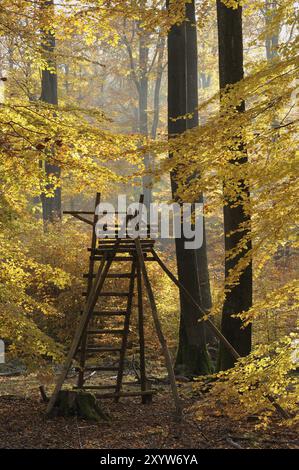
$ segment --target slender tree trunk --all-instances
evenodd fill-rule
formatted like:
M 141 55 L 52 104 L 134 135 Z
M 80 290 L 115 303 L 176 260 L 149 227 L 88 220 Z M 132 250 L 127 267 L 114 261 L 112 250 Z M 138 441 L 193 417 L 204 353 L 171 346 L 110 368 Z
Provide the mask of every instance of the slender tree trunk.
M 164 36 L 163 36 L 158 46 L 159 48 L 157 63 L 157 68 L 155 85 L 154 90 L 154 112 L 152 125 L 151 134 L 152 139 L 156 138 L 159 121 L 160 111 L 160 93 L 162 81 L 163 71 L 163 62 L 165 45 L 166 41 Z
M 278 23 L 275 30 L 271 36 L 267 36 L 265 41 L 266 57 L 269 64 L 278 57 L 279 36 L 280 26 Z M 265 26 L 267 27 L 272 20 L 273 14 L 277 7 L 277 2 L 274 0 L 271 1 L 267 0 L 265 2 Z M 290 247 L 288 244 L 283 246 L 281 245 L 278 247 L 273 259 L 277 262 L 281 261 L 281 258 L 288 255 Z M 279 119 L 274 117 L 271 125 L 273 129 L 279 127 Z M 272 138 L 274 142 L 277 138 L 276 135 Z
M 238 285 L 231 287 L 227 284 L 230 271 L 234 269 L 241 258 L 245 256 L 251 249 L 251 242 L 247 242 L 247 247 L 237 256 L 232 259 L 228 259 L 227 254 L 235 248 L 243 237 L 251 235 L 248 228 L 228 236 L 229 233 L 236 231 L 241 224 L 245 223 L 249 228 L 250 216 L 244 210 L 242 200 L 248 201 L 249 196 L 249 189 L 244 181 L 238 181 L 240 188 L 239 205 L 233 204 L 228 198 L 224 207 L 225 260 L 225 287 L 228 291 L 224 302 L 222 316 L 222 332 L 242 357 L 248 355 L 251 350 L 251 325 L 243 329 L 241 320 L 231 316 L 250 309 L 252 302 L 252 262 L 247 266 L 240 277 Z M 224 89 L 229 84 L 234 84 L 243 79 L 243 47 L 242 24 L 242 8 L 234 9 L 226 7 L 221 0 L 217 0 L 218 39 L 219 49 L 219 67 L 220 89 Z M 235 365 L 232 357 L 224 348 L 220 346 L 219 369 L 227 369 Z M 247 163 L 247 152 L 240 140 L 239 150 L 243 150 L 241 158 L 237 158 L 232 154 L 231 165 Z M 245 106 L 244 101 L 238 108 L 238 112 L 244 112 Z M 224 196 L 226 199 L 226 190 L 224 181 Z
M 138 97 L 139 95 L 139 131 L 141 135 L 148 136 L 148 61 L 149 51 L 147 43 L 147 36 L 143 30 L 139 28 L 140 37 L 139 42 L 139 66 L 140 72 L 139 89 Z M 150 175 L 145 175 L 143 178 L 143 185 L 144 203 L 149 210 L 149 208 L 152 201 L 151 178 Z M 145 169 L 148 170 L 150 169 L 150 155 L 145 153 L 144 157 L 144 161 Z
M 57 85 L 56 62 L 54 55 L 55 53 L 55 36 L 51 33 L 48 32 L 44 34 L 43 47 L 47 63 L 51 70 L 42 70 L 41 91 L 41 101 L 54 105 L 58 105 L 58 89 Z M 54 197 L 48 197 L 44 194 L 41 195 L 43 214 L 43 219 L 45 223 L 50 222 L 58 218 L 61 218 L 61 187 L 55 189 L 54 193 Z M 58 179 L 60 179 L 61 171 L 58 166 L 51 164 L 46 161 L 44 167 L 46 175 L 53 175 Z M 54 9 L 54 0 L 47 0 L 42 3 L 42 8 L 47 8 Z
M 154 116 L 151 131 L 149 128 L 148 110 L 149 80 L 149 74 L 150 70 L 153 65 L 149 66 L 149 58 L 148 33 L 142 29 L 140 23 L 134 23 L 134 27 L 138 30 L 139 38 L 139 57 L 138 70 L 135 63 L 132 47 L 126 35 L 126 21 L 124 24 L 124 32 L 123 37 L 124 43 L 127 49 L 130 63 L 131 76 L 136 88 L 138 95 L 138 109 L 136 110 L 138 114 L 138 132 L 146 137 L 150 134 L 152 138 L 155 138 L 159 119 L 159 109 L 160 93 L 163 70 L 163 57 L 165 41 L 162 37 L 161 46 L 158 55 L 158 61 L 154 97 Z M 150 205 L 152 201 L 152 177 L 148 174 L 143 177 L 143 183 L 144 203 L 149 210 Z M 144 154 L 144 165 L 146 170 L 151 170 L 151 154 Z M 146 0 L 144 0 L 140 3 L 144 6 L 146 5 Z M 134 125 L 132 130 L 134 131 Z
M 186 16 L 188 20 L 179 25 L 173 25 L 168 36 L 168 132 L 170 137 L 174 134 L 181 134 L 189 128 L 198 125 L 198 107 L 197 46 L 195 20 L 195 10 L 194 1 L 186 5 Z M 179 345 L 176 361 L 176 372 L 189 376 L 194 376 L 210 372 L 210 362 L 206 347 L 204 324 L 197 321 L 197 314 L 184 296 L 180 292 L 180 305 L 181 311 L 180 322 Z M 206 290 L 202 292 L 200 285 L 204 286 L 203 279 L 208 280 L 208 274 L 206 248 L 206 243 L 198 250 L 184 249 L 184 238 L 176 238 L 176 252 L 179 281 L 185 286 L 200 305 L 205 307 L 211 304 L 206 283 Z M 177 187 L 175 174 L 171 174 L 171 181 L 173 197 L 176 198 Z M 189 119 L 179 119 L 175 121 L 173 119 L 188 113 L 193 113 L 193 117 Z M 198 263 L 200 259 L 202 263 L 199 270 Z M 169 7 L 169 1 L 166 6 Z
M 70 91 L 69 73 L 69 65 L 67 64 L 66 63 L 64 68 L 65 70 L 65 75 L 64 86 L 67 97 Z
M 265 41 L 266 53 L 266 57 L 269 62 L 274 59 L 278 55 L 279 35 L 279 26 L 278 26 L 276 31 L 274 32 L 272 36 L 267 36 Z M 266 0 L 265 3 L 265 19 L 266 27 L 271 20 L 272 11 L 273 11 L 277 8 L 277 4 L 275 0 L 270 0 L 272 1 Z
M 276 29 L 271 36 L 267 36 L 265 41 L 266 55 L 267 61 L 270 63 L 276 58 L 278 57 L 279 33 L 279 25 L 277 25 Z M 277 7 L 277 4 L 275 0 L 266 0 L 265 5 L 265 26 L 267 27 L 269 22 L 271 24 L 273 13 Z M 277 128 L 279 124 L 279 120 L 274 117 L 272 124 L 272 128 Z

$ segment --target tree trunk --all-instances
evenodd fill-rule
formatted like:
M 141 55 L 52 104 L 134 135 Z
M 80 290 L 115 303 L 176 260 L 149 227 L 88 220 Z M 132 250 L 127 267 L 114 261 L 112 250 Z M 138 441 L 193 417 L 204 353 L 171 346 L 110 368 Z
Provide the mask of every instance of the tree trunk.
M 58 90 L 57 85 L 56 62 L 54 55 L 55 51 L 55 36 L 51 33 L 47 32 L 44 36 L 43 43 L 43 48 L 46 60 L 48 65 L 51 70 L 42 70 L 41 89 L 41 94 L 40 101 L 54 105 L 58 105 Z M 46 197 L 45 193 L 41 195 L 44 223 L 51 222 L 58 218 L 61 218 L 61 187 L 55 189 L 54 193 L 54 197 Z M 58 179 L 60 179 L 61 171 L 58 166 L 51 164 L 46 161 L 44 167 L 46 175 L 53 175 Z M 43 1 L 42 8 L 47 8 L 54 9 L 54 0 Z
M 139 131 L 141 135 L 148 136 L 148 65 L 148 61 L 149 51 L 147 43 L 147 37 L 146 33 L 139 28 L 140 37 L 139 42 L 139 63 L 140 75 L 138 95 L 139 97 Z M 143 185 L 144 203 L 148 210 L 152 201 L 151 179 L 150 175 L 145 175 L 143 178 Z M 148 153 L 144 155 L 144 165 L 146 170 L 150 170 L 150 156 Z
M 131 75 L 137 91 L 138 97 L 138 109 L 135 110 L 138 114 L 138 130 L 133 125 L 132 132 L 139 131 L 140 134 L 146 137 L 150 136 L 155 139 L 159 120 L 160 104 L 160 93 L 163 70 L 163 57 L 165 44 L 165 40 L 162 36 L 161 42 L 157 44 L 157 56 L 158 60 L 156 76 L 156 80 L 154 94 L 154 115 L 151 130 L 149 130 L 148 107 L 149 83 L 149 73 L 150 73 L 155 61 L 150 65 L 149 62 L 149 48 L 148 43 L 149 35 L 142 27 L 139 22 L 133 23 L 133 27 L 137 27 L 139 38 L 139 56 L 138 69 L 135 65 L 133 50 L 129 40 L 126 35 L 126 21 L 124 27 L 123 40 L 128 53 L 130 64 Z M 144 203 L 149 211 L 152 200 L 152 179 L 151 175 L 147 174 L 142 178 L 143 187 Z M 151 155 L 148 153 L 144 155 L 144 166 L 146 171 L 151 170 Z M 141 4 L 144 8 L 146 5 L 146 0 L 142 0 Z
M 231 316 L 250 309 L 252 302 L 252 265 L 251 261 L 240 276 L 238 285 L 232 287 L 228 285 L 228 278 L 230 271 L 234 269 L 241 258 L 248 254 L 251 249 L 251 242 L 247 242 L 247 247 L 237 256 L 232 259 L 227 258 L 228 253 L 237 245 L 244 236 L 250 235 L 249 228 L 235 233 L 230 236 L 226 236 L 231 232 L 237 230 L 240 224 L 244 223 L 250 225 L 250 216 L 245 212 L 241 200 L 248 201 L 250 196 L 248 185 L 243 181 L 238 181 L 240 186 L 239 205 L 233 204 L 228 198 L 224 207 L 225 260 L 225 288 L 228 289 L 223 306 L 221 327 L 224 335 L 242 357 L 249 354 L 251 350 L 251 326 L 242 329 L 242 321 Z M 224 89 L 229 84 L 234 84 L 243 79 L 243 48 L 242 25 L 242 8 L 234 9 L 226 7 L 221 0 L 217 0 L 218 39 L 219 49 L 219 67 L 220 89 Z M 221 346 L 220 348 L 219 365 L 220 369 L 227 369 L 233 366 L 235 361 L 231 355 Z M 238 149 L 243 150 L 241 158 L 237 160 L 232 153 L 231 165 L 247 163 L 247 153 L 241 140 Z M 244 101 L 238 108 L 238 112 L 244 112 L 245 106 Z M 225 180 L 224 182 L 224 197 L 226 198 Z
M 154 90 L 154 112 L 151 133 L 151 138 L 156 140 L 157 131 L 159 123 L 160 109 L 160 94 L 162 81 L 163 71 L 163 62 L 165 45 L 166 41 L 163 35 L 157 46 L 159 49 L 157 63 L 157 68 L 155 85 Z
M 187 129 L 190 129 L 199 125 L 198 101 L 198 63 L 197 40 L 196 20 L 195 11 L 195 1 L 190 3 L 186 4 L 186 16 L 189 21 L 186 22 L 186 39 L 187 85 L 187 113 L 193 113 L 193 117 L 186 120 Z M 195 251 L 197 259 L 200 288 L 203 308 L 208 311 L 212 306 L 208 265 L 206 240 L 205 221 L 204 219 L 203 236 L 203 243 L 201 248 Z M 203 196 L 201 193 L 198 202 L 203 203 Z
M 173 25 L 168 35 L 168 132 L 170 137 L 174 134 L 181 134 L 189 128 L 198 125 L 198 108 L 197 46 L 195 22 L 195 9 L 194 1 L 186 5 L 186 17 L 191 21 L 186 21 L 179 25 Z M 204 324 L 198 322 L 193 307 L 180 292 L 180 306 L 181 310 L 180 323 L 179 346 L 176 361 L 176 371 L 181 374 L 192 376 L 203 374 L 210 372 L 210 363 L 206 347 Z M 176 252 L 179 281 L 184 285 L 199 304 L 203 307 L 210 306 L 210 302 L 208 275 L 206 248 L 206 243 L 198 250 L 184 249 L 185 238 L 176 238 Z M 175 178 L 176 174 L 171 173 L 172 194 L 176 199 L 177 184 Z M 192 119 L 179 119 L 173 122 L 173 119 L 188 113 L 193 113 Z M 201 291 L 201 285 L 206 288 Z M 198 265 L 200 259 L 202 264 Z
M 278 56 L 279 34 L 279 25 L 278 25 L 276 30 L 272 35 L 271 37 L 267 36 L 265 41 L 266 53 L 266 57 L 269 62 Z M 277 4 L 275 0 L 270 1 L 266 0 L 265 5 L 265 25 L 267 26 L 269 22 L 271 22 L 272 11 L 273 11 L 277 8 Z

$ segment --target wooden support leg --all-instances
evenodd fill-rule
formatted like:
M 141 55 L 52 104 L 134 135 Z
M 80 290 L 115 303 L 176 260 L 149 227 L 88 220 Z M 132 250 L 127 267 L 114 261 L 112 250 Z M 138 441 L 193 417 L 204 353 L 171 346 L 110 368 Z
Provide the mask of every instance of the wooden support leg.
M 144 313 L 143 306 L 142 283 L 142 277 L 141 268 L 139 260 L 137 260 L 137 284 L 138 306 L 138 320 L 139 338 L 140 354 L 139 352 L 140 360 L 140 372 L 141 390 L 146 391 L 148 387 L 147 386 L 146 370 L 145 359 L 145 350 L 144 327 Z M 152 395 L 142 395 L 142 404 L 150 403 L 152 400 Z
M 134 292 L 134 286 L 136 266 L 136 262 L 133 260 L 130 278 L 129 291 L 125 321 L 124 322 L 124 331 L 122 339 L 122 343 L 119 362 L 119 366 L 115 391 L 118 395 L 121 390 L 123 377 L 125 356 L 126 354 L 128 336 L 129 332 L 130 320 L 132 309 L 133 298 Z M 119 402 L 119 396 L 116 396 L 114 401 Z
M 178 393 L 176 384 L 175 379 L 174 371 L 171 358 L 163 332 L 161 326 L 155 301 L 154 296 L 151 285 L 148 275 L 141 246 L 140 239 L 135 239 L 135 244 L 138 258 L 143 276 L 145 288 L 146 288 L 150 304 L 154 322 L 157 333 L 158 338 L 160 342 L 163 353 L 171 387 L 173 397 L 175 405 L 176 413 L 177 418 L 181 419 L 182 415 L 182 407 L 180 399 Z

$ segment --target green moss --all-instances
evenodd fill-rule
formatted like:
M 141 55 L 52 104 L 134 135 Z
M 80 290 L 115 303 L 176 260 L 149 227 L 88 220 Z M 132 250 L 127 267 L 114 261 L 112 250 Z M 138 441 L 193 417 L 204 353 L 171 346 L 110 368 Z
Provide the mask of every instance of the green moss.
M 102 410 L 94 395 L 85 391 L 79 390 L 74 391 L 68 390 L 63 390 L 65 391 L 60 391 L 54 409 L 56 414 L 60 416 L 79 416 L 85 419 L 93 421 L 107 421 L 109 418 L 107 414 Z
M 196 376 L 205 375 L 212 373 L 212 363 L 208 352 L 205 346 L 203 347 L 199 347 L 191 345 L 186 342 L 183 343 L 181 342 L 177 355 L 175 369 L 176 374 L 191 378 Z

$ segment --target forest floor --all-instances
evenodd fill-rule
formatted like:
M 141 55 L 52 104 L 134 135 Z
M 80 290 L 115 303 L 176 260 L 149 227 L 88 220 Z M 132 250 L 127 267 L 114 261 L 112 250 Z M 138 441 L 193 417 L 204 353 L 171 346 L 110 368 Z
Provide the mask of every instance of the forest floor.
M 48 419 L 45 415 L 46 404 L 41 401 L 38 389 L 38 380 L 35 376 L 1 377 L 0 378 L 0 448 L 77 448 L 113 449 L 138 448 L 165 449 L 169 448 L 180 449 L 215 449 L 219 448 L 236 449 L 299 448 L 299 437 L 296 431 L 280 426 L 275 422 L 266 430 L 255 430 L 255 423 L 246 421 L 240 422 L 232 421 L 225 416 L 207 415 L 203 421 L 196 421 L 192 407 L 196 399 L 184 398 L 184 417 L 181 423 L 176 422 L 173 415 L 173 405 L 168 386 L 159 386 L 158 393 L 154 396 L 152 404 L 142 405 L 138 399 L 124 399 L 118 404 L 105 400 L 105 407 L 111 418 L 109 422 L 94 423 L 74 417 L 66 418 L 59 417 Z

